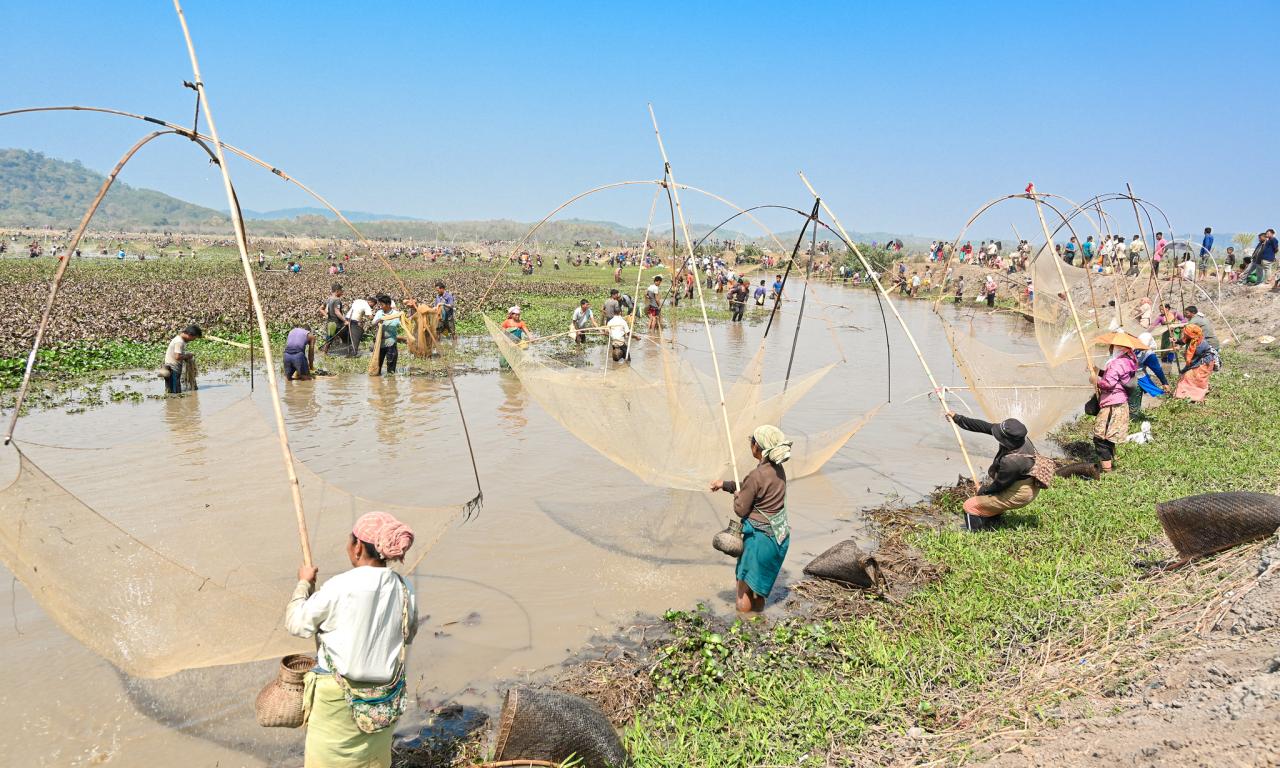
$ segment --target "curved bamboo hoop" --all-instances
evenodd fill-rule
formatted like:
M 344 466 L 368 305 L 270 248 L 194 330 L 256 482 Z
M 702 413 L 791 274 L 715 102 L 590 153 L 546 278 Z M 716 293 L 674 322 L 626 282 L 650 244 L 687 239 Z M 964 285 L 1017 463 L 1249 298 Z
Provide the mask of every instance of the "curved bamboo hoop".
M 107 193 L 124 167 L 141 148 L 159 136 L 173 134 L 171 130 L 151 132 L 134 144 L 121 158 L 102 183 L 97 194 L 84 214 L 74 235 L 61 256 L 53 278 L 42 315 L 27 359 L 19 388 L 16 395 L 13 411 L 3 441 L 4 446 L 10 444 L 30 385 L 38 351 L 45 335 L 62 281 L 71 259 L 89 224 Z
M 203 105 L 223 181 L 242 266 L 254 307 L 262 347 L 266 360 L 272 360 L 271 344 L 265 318 L 259 298 L 248 253 L 247 239 L 229 172 L 218 136 L 213 113 L 202 78 L 197 57 L 186 20 L 179 0 L 173 0 L 188 51 L 200 104 Z M 299 481 L 293 463 L 293 456 L 288 439 L 274 365 L 267 365 L 266 370 L 281 452 L 288 479 L 296 517 L 304 565 L 311 568 L 313 561 Z
M 1091 381 L 1096 381 L 1096 374 L 1089 355 L 1089 343 L 1085 336 L 1074 302 L 1066 282 L 1065 275 L 1062 268 L 1062 261 L 1051 249 L 1049 255 L 1052 259 L 1060 279 L 1061 285 L 1077 331 L 1083 354 L 1083 362 Z M 1046 247 L 1052 247 L 1052 238 L 1043 214 L 1042 204 L 1032 185 L 1029 195 L 1033 196 L 1036 206 L 1037 215 L 1046 239 Z
M 878 276 L 873 276 L 872 281 L 898 322 L 912 347 L 935 392 L 941 392 L 942 388 L 937 381 L 910 329 L 884 288 Z M 855 254 L 869 274 L 873 272 L 869 263 L 852 241 L 838 218 L 831 209 L 825 200 L 821 198 L 802 172 L 798 175 L 808 190 L 821 205 L 838 229 L 845 243 Z M 978 477 L 964 443 L 958 426 L 953 422 L 948 420 L 975 487 L 975 493 L 978 486 Z M 944 415 L 949 410 L 943 402 Z

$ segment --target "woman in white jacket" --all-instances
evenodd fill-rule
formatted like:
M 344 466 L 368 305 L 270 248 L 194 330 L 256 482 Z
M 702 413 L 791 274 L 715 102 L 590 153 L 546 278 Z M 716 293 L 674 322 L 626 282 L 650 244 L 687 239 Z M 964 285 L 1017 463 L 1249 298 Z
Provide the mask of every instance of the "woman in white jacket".
M 405 646 L 413 641 L 417 623 L 416 601 L 409 582 L 387 567 L 388 561 L 400 561 L 415 539 L 411 529 L 385 512 L 371 512 L 357 519 L 346 546 L 352 569 L 333 577 L 315 591 L 316 568 L 300 566 L 297 586 L 286 612 L 286 629 L 296 637 L 317 637 L 318 665 L 305 676 L 304 707 L 307 730 L 304 765 L 308 768 L 386 768 L 390 766 L 393 726 L 405 706 Z

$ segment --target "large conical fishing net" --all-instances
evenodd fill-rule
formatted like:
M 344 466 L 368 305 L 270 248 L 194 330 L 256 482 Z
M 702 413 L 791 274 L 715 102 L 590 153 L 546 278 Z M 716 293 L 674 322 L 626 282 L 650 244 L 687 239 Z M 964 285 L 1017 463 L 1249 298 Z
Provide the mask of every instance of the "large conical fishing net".
M 1038 355 L 1006 353 L 995 349 L 977 339 L 972 329 L 959 328 L 943 321 L 956 364 L 969 387 L 969 391 L 986 419 L 993 422 L 1015 417 L 1024 423 L 1033 439 L 1044 436 L 1063 418 L 1080 410 L 1092 391 L 1086 369 L 1078 361 L 1079 353 L 1073 363 L 1056 367 L 1049 366 Z
M 1044 356 L 1050 365 L 1056 367 L 1069 360 L 1075 360 L 1075 366 L 1083 367 L 1079 361 L 1083 354 L 1080 341 L 1080 329 L 1088 340 L 1107 327 L 1110 317 L 1096 305 L 1107 302 L 1096 297 L 1089 284 L 1086 270 L 1067 264 L 1058 257 L 1051 244 L 1040 249 L 1032 263 L 1033 287 L 1033 314 L 1037 341 Z M 1068 298 L 1074 303 L 1081 324 L 1078 331 Z
M 210 417 L 174 420 L 153 436 L 104 450 L 64 448 L 21 443 L 2 457 L 16 473 L 13 482 L 0 492 L 0 557 L 46 612 L 68 633 L 129 674 L 156 678 L 186 669 L 251 661 L 309 649 L 310 643 L 288 636 L 282 627 L 283 611 L 294 586 L 300 557 L 296 522 L 274 432 L 247 398 Z M 357 497 L 330 484 L 297 465 L 316 564 L 323 578 L 350 568 L 344 549 L 353 519 L 369 509 L 387 509 L 415 529 L 418 538 L 402 571 L 412 571 L 462 508 L 394 506 Z
M 729 477 L 730 459 L 715 380 L 670 349 L 657 345 L 646 347 L 643 359 L 636 354 L 631 365 L 614 366 L 606 370 L 569 367 L 517 342 L 486 317 L 489 332 L 522 385 L 543 409 L 582 441 L 649 484 L 682 490 L 704 490 L 709 480 Z M 781 424 L 785 413 L 803 399 L 835 365 L 829 365 L 785 383 L 761 383 L 764 349 L 759 350 L 724 396 L 732 434 L 742 442 L 736 447 L 740 468 L 744 457 L 750 461 L 746 439 L 759 424 Z M 816 435 L 787 434 L 794 442 L 791 460 L 786 466 L 790 478 L 795 479 L 815 472 L 864 425 L 869 413 Z

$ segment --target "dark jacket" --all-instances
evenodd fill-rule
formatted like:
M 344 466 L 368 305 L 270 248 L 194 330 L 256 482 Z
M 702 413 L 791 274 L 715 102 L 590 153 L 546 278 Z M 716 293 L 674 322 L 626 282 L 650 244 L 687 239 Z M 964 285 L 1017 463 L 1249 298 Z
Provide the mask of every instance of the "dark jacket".
M 1019 480 L 1028 477 L 1035 462 L 1036 451 L 1032 442 L 1027 438 L 1020 447 L 1011 449 L 1001 445 L 989 469 L 987 482 L 978 489 L 979 495 L 988 495 L 998 493 Z M 984 434 L 991 436 L 994 424 L 958 414 L 954 414 L 953 421 L 957 426 L 968 431 Z

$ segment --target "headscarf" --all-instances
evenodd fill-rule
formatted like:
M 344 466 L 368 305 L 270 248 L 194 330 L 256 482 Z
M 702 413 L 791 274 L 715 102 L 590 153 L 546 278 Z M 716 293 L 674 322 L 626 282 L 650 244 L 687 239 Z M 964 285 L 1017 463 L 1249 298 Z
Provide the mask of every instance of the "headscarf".
M 1196 349 L 1204 339 L 1204 331 L 1200 326 L 1194 323 L 1189 323 L 1182 327 L 1182 339 L 1187 345 L 1185 356 L 1186 364 L 1190 365 L 1195 356 Z
M 1138 335 L 1139 340 L 1148 348 L 1137 352 L 1137 358 L 1140 362 L 1145 360 L 1150 355 L 1156 353 L 1156 344 L 1153 335 L 1145 331 Z
M 766 459 L 775 464 L 782 464 L 790 458 L 791 453 L 792 441 L 786 439 L 785 435 L 778 427 L 771 425 L 761 425 L 754 430 L 752 437 Z
M 375 511 L 364 514 L 356 522 L 351 533 L 360 541 L 372 545 L 380 557 L 385 560 L 400 560 L 411 546 L 414 540 L 413 530 L 388 513 Z

